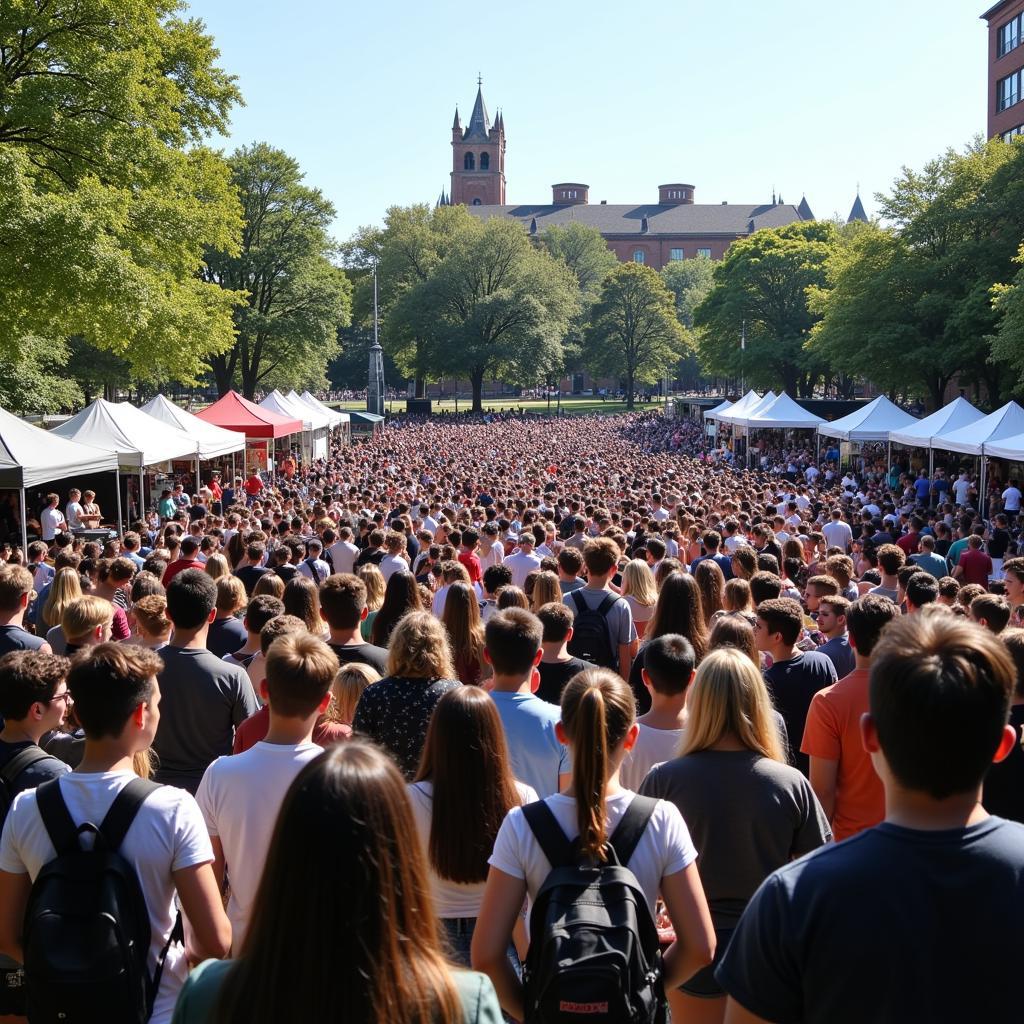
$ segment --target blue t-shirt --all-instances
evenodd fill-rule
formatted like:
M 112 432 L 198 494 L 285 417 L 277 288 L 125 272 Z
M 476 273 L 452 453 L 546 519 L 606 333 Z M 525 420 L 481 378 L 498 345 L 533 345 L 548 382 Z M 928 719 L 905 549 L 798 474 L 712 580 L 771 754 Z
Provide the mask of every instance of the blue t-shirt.
M 931 482 L 925 477 L 918 477 L 914 484 L 915 490 L 917 495 L 918 501 L 923 503 L 927 501 L 931 491 Z
M 994 816 L 972 827 L 929 832 L 883 823 L 835 845 L 824 847 L 772 873 L 757 891 L 743 915 L 714 977 L 723 989 L 750 1012 L 771 1021 L 817 1024 L 906 1024 L 912 1020 L 937 1024 L 1020 1019 L 1020 922 L 1024 914 L 1024 826 Z
M 490 691 L 498 711 L 505 731 L 514 778 L 532 787 L 541 799 L 558 792 L 558 776 L 570 772 L 570 762 L 567 748 L 556 738 L 555 727 L 562 717 L 559 708 L 540 699 L 536 695 L 502 691 Z

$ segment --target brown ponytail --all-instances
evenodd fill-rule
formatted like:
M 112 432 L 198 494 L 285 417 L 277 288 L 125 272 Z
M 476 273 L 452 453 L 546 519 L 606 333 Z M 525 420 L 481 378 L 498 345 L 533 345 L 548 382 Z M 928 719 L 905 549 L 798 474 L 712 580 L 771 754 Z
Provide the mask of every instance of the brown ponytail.
M 573 796 L 576 801 L 581 850 L 585 855 L 601 861 L 606 859 L 604 847 L 606 842 L 604 797 L 611 752 L 623 741 L 635 719 L 635 702 L 631 689 L 618 675 L 606 669 L 590 669 L 578 674 L 566 685 L 561 701 L 562 723 L 573 749 Z

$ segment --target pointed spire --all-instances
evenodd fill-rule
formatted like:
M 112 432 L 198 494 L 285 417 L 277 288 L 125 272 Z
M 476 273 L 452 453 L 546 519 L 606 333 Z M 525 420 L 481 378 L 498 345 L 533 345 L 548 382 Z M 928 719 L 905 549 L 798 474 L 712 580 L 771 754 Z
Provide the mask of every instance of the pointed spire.
M 537 225 L 536 217 L 532 217 L 529 229 L 529 235 L 536 235 L 538 230 Z
M 859 188 L 847 222 L 851 223 L 854 221 L 868 222 L 869 220 L 859 194 Z
M 453 130 L 461 131 L 462 127 L 458 109 L 458 106 L 456 106 L 453 124 L 452 126 Z
M 772 198 L 772 206 L 776 206 L 776 195 L 775 190 L 773 185 Z
M 486 139 L 491 125 L 482 94 L 482 80 L 478 75 L 478 90 L 471 116 L 463 140 L 474 138 Z
M 807 200 L 804 194 L 797 209 L 799 214 L 803 220 L 814 220 L 815 218 Z

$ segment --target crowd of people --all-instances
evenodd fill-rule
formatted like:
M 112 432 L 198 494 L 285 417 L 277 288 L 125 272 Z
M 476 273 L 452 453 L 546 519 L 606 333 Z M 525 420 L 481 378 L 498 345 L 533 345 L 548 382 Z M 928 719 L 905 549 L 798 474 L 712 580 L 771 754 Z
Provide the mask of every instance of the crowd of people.
M 0 561 L 0 1016 L 187 1024 L 329 1019 L 404 1024 L 601 1019 L 704 1023 L 988 1020 L 1015 1012 L 1016 913 L 1024 896 L 1024 576 L 1016 482 L 1005 482 L 982 517 L 971 487 L 884 462 L 856 473 L 800 447 L 770 454 L 781 473 L 745 468 L 707 447 L 702 423 L 647 414 L 553 418 L 505 416 L 393 421 L 384 432 L 314 463 L 168 493 L 154 513 L 103 543 L 78 535 L 100 511 L 78 491 L 50 497 L 47 536 Z M 610 920 L 640 936 L 608 995 Z

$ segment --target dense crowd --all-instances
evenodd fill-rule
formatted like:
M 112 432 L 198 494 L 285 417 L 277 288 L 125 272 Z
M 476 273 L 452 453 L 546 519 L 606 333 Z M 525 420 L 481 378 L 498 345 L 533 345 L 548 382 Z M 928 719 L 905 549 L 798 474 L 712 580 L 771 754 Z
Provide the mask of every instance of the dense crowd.
M 553 419 L 505 414 L 393 421 L 383 433 L 312 464 L 172 489 L 123 535 L 89 542 L 79 532 L 104 519 L 92 493 L 51 494 L 37 516 L 41 538 L 0 562 L 0 1012 L 40 1021 L 269 1022 L 308 1020 L 398 1022 L 629 1020 L 678 1022 L 991 1020 L 1012 1013 L 1024 867 L 1024 557 L 1018 557 L 1020 494 L 1015 481 L 998 481 L 982 517 L 969 473 L 929 474 L 869 452 L 856 471 L 782 436 L 747 461 L 706 439 L 702 423 L 647 414 Z

